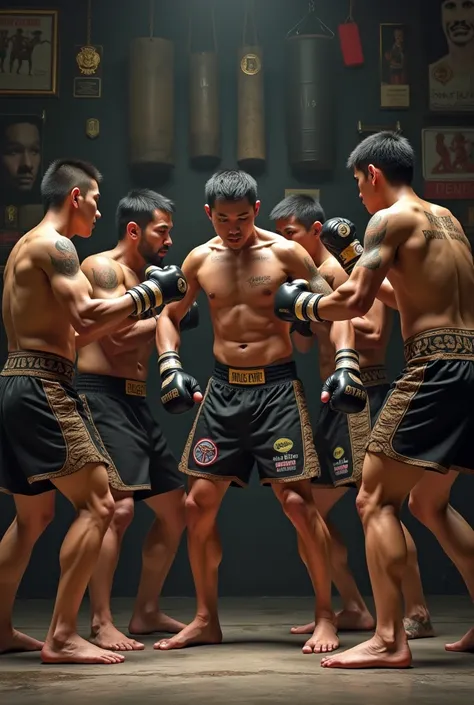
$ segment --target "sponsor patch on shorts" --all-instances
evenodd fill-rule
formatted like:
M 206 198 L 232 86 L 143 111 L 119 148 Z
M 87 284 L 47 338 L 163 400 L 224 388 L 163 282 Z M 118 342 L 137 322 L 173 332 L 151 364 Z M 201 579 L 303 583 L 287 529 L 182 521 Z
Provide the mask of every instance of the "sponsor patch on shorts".
M 216 461 L 218 454 L 217 446 L 211 439 L 203 438 L 196 443 L 193 450 L 193 457 L 197 465 L 202 466 L 206 466 L 210 465 Z
M 333 452 L 333 455 L 336 460 L 339 460 L 344 454 L 344 449 L 340 446 L 339 446 L 335 448 Z
M 273 449 L 277 452 L 282 453 L 288 453 L 292 449 L 294 444 L 292 440 L 288 438 L 280 438 L 275 441 L 273 445 Z

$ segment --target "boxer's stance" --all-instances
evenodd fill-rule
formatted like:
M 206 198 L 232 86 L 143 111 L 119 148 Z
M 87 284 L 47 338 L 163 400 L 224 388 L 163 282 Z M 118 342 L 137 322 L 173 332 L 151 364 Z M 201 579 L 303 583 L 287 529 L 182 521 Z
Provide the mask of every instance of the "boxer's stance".
M 372 305 L 380 283 L 387 274 L 395 292 L 405 346 L 406 368 L 393 385 L 372 431 L 364 462 L 362 484 L 357 500 L 366 535 L 366 552 L 377 613 L 377 628 L 373 638 L 336 658 L 323 660 L 323 665 L 329 667 L 407 667 L 412 659 L 403 627 L 401 604 L 401 586 L 407 559 L 406 543 L 398 516 L 403 501 L 418 482 L 428 488 L 439 481 L 435 472 L 474 471 L 472 396 L 474 391 L 474 268 L 470 246 L 460 224 L 448 210 L 418 198 L 412 189 L 414 154 L 409 142 L 399 135 L 383 132 L 363 140 L 349 158 L 348 165 L 353 169 L 364 205 L 373 216 L 366 230 L 364 252 L 347 282 L 330 295 L 298 302 L 298 312 L 303 309 L 303 318 L 331 320 L 365 315 Z M 453 509 L 447 517 L 433 528 L 441 544 L 460 571 L 474 598 L 474 533 Z M 283 288 L 275 296 L 276 310 L 283 309 L 285 318 L 293 305 Z M 472 629 L 454 648 L 473 648 L 474 633 Z
M 59 160 L 48 167 L 42 183 L 42 194 L 47 213 L 40 224 L 20 239 L 13 249 L 6 264 L 2 310 L 8 341 L 9 355 L 0 377 L 0 489 L 14 494 L 17 516 L 0 543 L 0 651 L 41 649 L 44 662 L 115 663 L 123 660 L 122 656 L 103 650 L 79 637 L 76 624 L 78 611 L 98 556 L 103 537 L 112 518 L 114 501 L 109 490 L 108 476 L 116 476 L 116 470 L 72 385 L 76 332 L 91 339 L 110 332 L 129 316 L 183 295 L 179 290 L 183 277 L 175 274 L 171 279 L 157 270 L 159 276 L 133 288 L 113 300 L 91 298 L 91 287 L 81 269 L 71 237 L 90 237 L 95 220 L 100 217 L 98 207 L 100 175 L 93 166 L 79 161 Z M 12 609 L 17 590 L 36 541 L 52 518 L 54 510 L 55 487 L 74 505 L 77 515 L 64 540 L 60 552 L 61 575 L 51 624 L 44 644 L 14 630 L 11 623 Z
M 184 526 L 184 493 L 182 476 L 160 428 L 151 414 L 146 399 L 146 383 L 150 355 L 155 346 L 156 315 L 134 322 L 128 328 L 115 332 L 79 349 L 76 387 L 119 473 L 109 479 L 115 503 L 114 515 L 104 538 L 99 559 L 89 585 L 92 617 L 92 642 L 102 647 L 117 650 L 142 649 L 143 645 L 121 633 L 114 625 L 110 605 L 111 590 L 123 536 L 133 517 L 135 500 L 144 500 L 156 516 L 143 545 L 142 570 L 134 613 L 128 630 L 135 635 L 157 631 L 178 632 L 184 625 L 159 612 L 158 598 L 176 552 Z M 122 296 L 126 289 L 138 284 L 147 265 L 161 265 L 171 243 L 173 203 L 159 194 L 146 190 L 133 190 L 119 202 L 116 215 L 118 242 L 114 249 L 86 258 L 81 267 L 92 286 L 93 296 L 104 298 Z
M 333 580 L 342 599 L 343 609 L 336 615 L 338 630 L 372 630 L 375 624 L 349 568 L 347 550 L 337 529 L 328 516 L 334 506 L 349 489 L 360 487 L 366 442 L 389 388 L 385 362 L 386 350 L 390 335 L 391 325 L 390 310 L 381 302 L 376 300 L 366 315 L 352 320 L 355 332 L 355 346 L 360 355 L 361 378 L 368 395 L 368 407 L 360 414 L 348 415 L 332 410 L 329 405 L 321 403 L 319 419 L 313 437 L 321 467 L 321 475 L 313 479 L 313 499 L 329 530 L 331 537 L 331 561 Z M 321 204 L 309 195 L 293 194 L 282 200 L 270 214 L 278 232 L 288 239 L 300 243 L 308 253 L 320 272 L 334 290 L 348 279 L 348 275 L 335 257 L 326 248 L 322 242 L 342 241 L 347 253 L 356 239 L 355 227 L 351 222 L 341 218 L 333 218 L 327 221 Z M 434 635 L 422 588 L 415 545 L 408 531 L 403 526 L 409 550 L 409 560 L 404 581 L 405 615 L 404 623 L 408 638 L 422 638 Z M 298 350 L 305 353 L 313 346 L 313 333 L 317 336 L 321 382 L 334 371 L 334 347 L 329 338 L 327 324 L 294 324 L 292 337 Z M 314 623 L 290 630 L 296 634 L 313 632 Z
M 180 469 L 191 476 L 186 504 L 189 551 L 197 595 L 197 613 L 195 619 L 177 636 L 156 645 L 163 649 L 179 648 L 198 643 L 219 643 L 222 638 L 217 609 L 218 595 L 217 575 L 222 554 L 215 519 L 229 485 L 246 486 L 255 460 L 261 481 L 271 485 L 287 516 L 295 527 L 308 557 L 308 570 L 318 598 L 315 629 L 310 646 L 316 651 L 333 651 L 338 645 L 330 594 L 331 581 L 326 528 L 314 506 L 309 482 L 319 471 L 303 389 L 296 375 L 289 328 L 273 315 L 274 293 L 287 278 L 310 277 L 313 291 L 331 291 L 302 247 L 277 235 L 255 227 L 259 204 L 255 180 L 244 172 L 228 171 L 215 174 L 206 185 L 206 210 L 217 236 L 190 252 L 183 265 L 190 289 L 181 306 L 167 306 L 157 321 L 157 342 L 162 383 L 162 402 L 170 412 L 180 412 L 193 405 L 190 397 L 196 381 L 182 370 L 177 350 L 180 342 L 179 321 L 202 288 L 208 297 L 214 333 L 215 372 L 209 383 L 183 454 Z M 353 329 L 332 326 L 330 335 L 337 350 L 338 370 L 328 383 L 332 393 L 332 403 L 350 411 L 360 410 L 365 404 L 366 394 L 359 380 Z

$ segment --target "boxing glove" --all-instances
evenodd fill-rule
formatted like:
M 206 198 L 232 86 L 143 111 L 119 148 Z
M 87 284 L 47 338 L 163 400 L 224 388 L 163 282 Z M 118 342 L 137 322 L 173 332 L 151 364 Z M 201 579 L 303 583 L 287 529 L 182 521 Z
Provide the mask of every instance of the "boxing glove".
M 277 317 L 288 322 L 324 322 L 317 314 L 317 306 L 319 299 L 324 295 L 311 293 L 308 282 L 302 279 L 297 279 L 292 282 L 287 282 L 281 285 L 275 294 L 274 305 L 274 312 Z
M 191 330 L 198 327 L 199 323 L 199 312 L 198 305 L 195 301 L 183 317 L 180 322 L 180 331 L 182 332 L 187 330 Z
M 195 403 L 193 396 L 196 393 L 201 394 L 201 389 L 196 379 L 182 370 L 182 365 L 178 353 L 171 351 L 161 354 L 158 361 L 161 380 L 161 401 L 166 411 L 172 414 L 181 414 L 191 409 Z
M 311 324 L 307 322 L 303 322 L 297 321 L 299 322 L 293 322 L 290 328 L 290 334 L 296 332 L 303 336 L 308 338 L 313 336 L 311 329 Z
M 363 253 L 363 247 L 357 238 L 355 225 L 350 221 L 343 218 L 336 217 L 326 221 L 321 229 L 320 239 L 323 244 L 330 253 L 335 257 L 346 272 L 350 274 L 358 260 Z
M 171 265 L 163 268 L 152 266 L 147 267 L 145 274 L 148 279 L 126 291 L 132 298 L 135 305 L 135 309 L 132 315 L 139 316 L 151 309 L 173 301 L 178 301 L 185 297 L 187 289 L 187 282 L 180 268 L 175 265 Z
M 343 349 L 336 352 L 335 358 L 336 370 L 323 384 L 322 391 L 329 394 L 329 402 L 331 409 L 348 414 L 359 413 L 364 409 L 367 402 L 367 393 L 361 381 L 360 375 L 359 358 L 359 354 L 354 349 Z

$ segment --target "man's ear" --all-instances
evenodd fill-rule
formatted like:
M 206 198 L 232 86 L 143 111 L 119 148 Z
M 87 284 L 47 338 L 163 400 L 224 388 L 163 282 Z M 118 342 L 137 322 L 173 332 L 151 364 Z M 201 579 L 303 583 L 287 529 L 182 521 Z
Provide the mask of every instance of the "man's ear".
M 135 221 L 130 221 L 127 225 L 126 229 L 127 235 L 128 235 L 133 239 L 137 239 L 141 233 L 140 227 L 138 225 Z
M 212 218 L 211 209 L 209 205 L 207 204 L 204 205 L 204 209 L 206 213 L 206 214 L 211 221 Z
M 259 200 L 257 200 L 254 207 L 255 217 L 257 217 L 260 209 L 261 203 L 261 201 Z
M 312 226 L 312 233 L 318 238 L 319 238 L 322 230 L 323 224 L 319 221 L 315 221 Z

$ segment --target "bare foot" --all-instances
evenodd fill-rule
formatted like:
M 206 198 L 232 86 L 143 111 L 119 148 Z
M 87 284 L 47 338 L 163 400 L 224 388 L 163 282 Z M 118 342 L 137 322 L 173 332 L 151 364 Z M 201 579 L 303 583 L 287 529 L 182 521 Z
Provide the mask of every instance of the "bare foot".
M 90 642 L 103 649 L 106 649 L 114 651 L 125 651 L 142 650 L 145 648 L 144 644 L 126 636 L 116 628 L 112 623 L 100 625 L 98 628 L 93 627 Z
M 121 663 L 125 660 L 123 655 L 104 650 L 81 638 L 78 634 L 70 636 L 65 642 L 60 643 L 53 639 L 47 640 L 41 651 L 41 660 L 45 663 L 69 663 L 92 664 L 112 664 Z
M 186 625 L 170 617 L 161 611 L 154 612 L 156 613 L 133 616 L 129 625 L 129 634 L 147 635 L 156 632 L 162 632 L 175 634 L 184 629 Z
M 435 636 L 435 632 L 429 617 L 422 620 L 406 617 L 403 620 L 403 624 L 406 635 L 409 640 L 434 637 Z
M 205 622 L 200 619 L 196 618 L 173 638 L 157 642 L 154 646 L 155 649 L 164 650 L 178 649 L 192 646 L 221 643 L 222 639 L 222 632 L 218 622 Z
M 29 636 L 15 630 L 11 630 L 10 632 L 0 635 L 0 654 L 3 654 L 15 652 L 40 651 L 43 647 L 44 643 Z
M 388 648 L 377 635 L 373 638 L 342 653 L 331 657 L 326 657 L 321 660 L 321 666 L 325 668 L 345 668 L 349 669 L 364 668 L 397 668 L 395 669 L 407 668 L 411 665 L 412 657 L 408 644 L 403 644 L 398 647 Z
M 372 631 L 375 627 L 375 621 L 368 611 L 362 612 L 343 609 L 336 614 L 336 623 L 338 631 Z M 315 621 L 302 626 L 292 627 L 290 630 L 292 634 L 302 634 L 313 633 L 315 628 Z
M 304 654 L 321 653 L 326 653 L 331 652 L 339 648 L 339 642 L 336 628 L 332 620 L 326 618 L 318 619 L 312 638 L 307 641 L 302 650 Z
M 474 653 L 474 628 L 471 628 L 459 641 L 445 645 L 445 650 L 453 652 L 463 652 Z
M 311 634 L 314 632 L 315 628 L 315 623 L 314 621 L 305 625 L 293 627 L 290 630 L 292 634 Z

